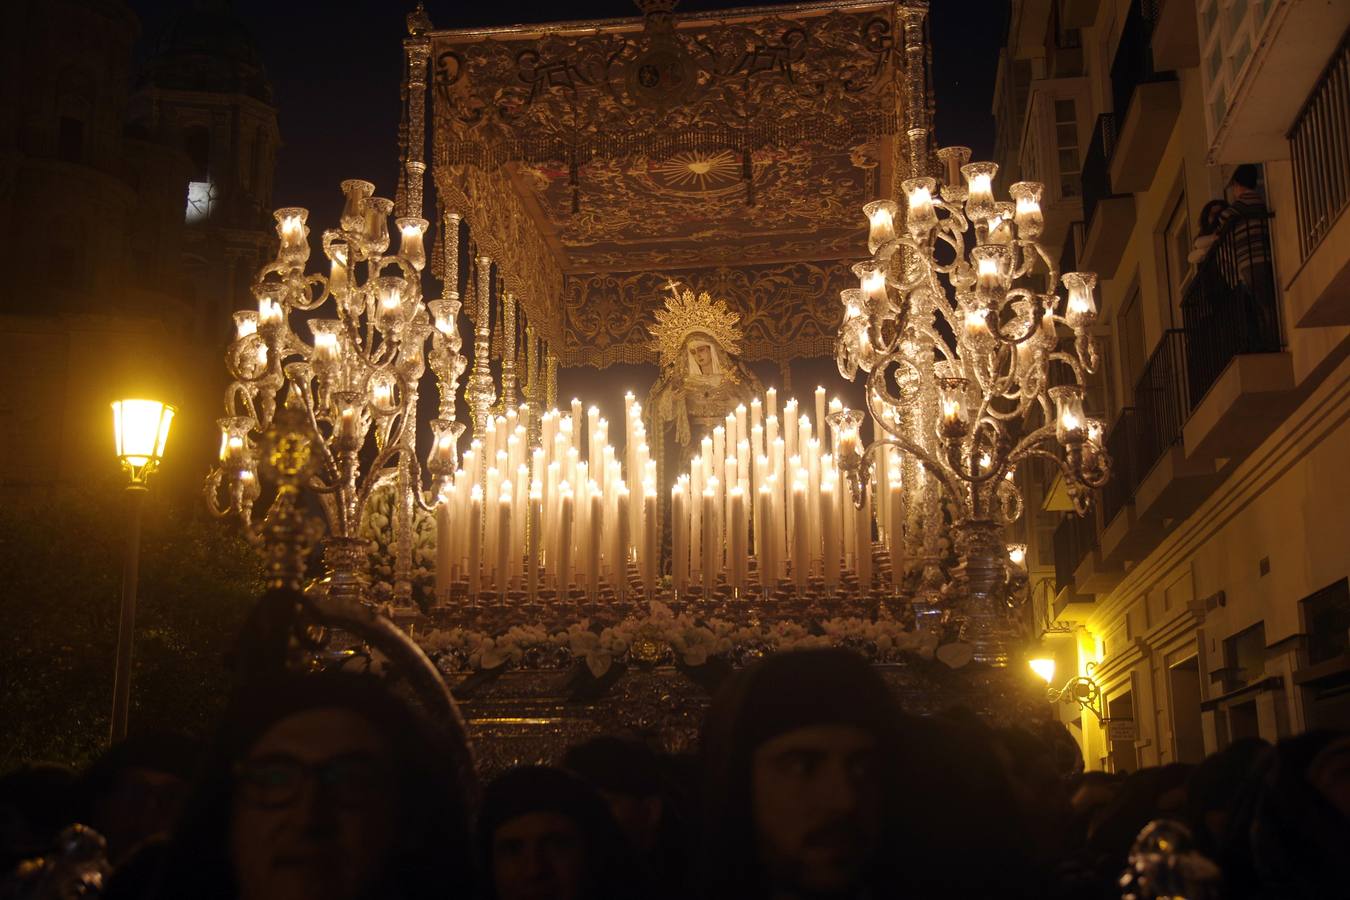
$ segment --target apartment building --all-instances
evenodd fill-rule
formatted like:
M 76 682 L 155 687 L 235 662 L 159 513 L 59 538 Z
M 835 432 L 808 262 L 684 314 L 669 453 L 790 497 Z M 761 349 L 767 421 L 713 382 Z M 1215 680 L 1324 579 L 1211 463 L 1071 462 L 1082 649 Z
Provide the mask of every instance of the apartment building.
M 1120 770 L 1199 758 L 1242 736 L 1278 737 L 1322 725 L 1350 726 L 1350 234 L 1350 4 L 1328 0 L 1013 0 L 994 104 L 1002 177 L 1047 183 L 1047 221 L 1057 220 L 1062 267 L 1099 273 L 1103 362 L 1093 412 L 1105 421 L 1115 474 L 1088 517 L 1076 517 L 1053 481 L 1034 493 L 1027 528 L 1034 614 L 1042 650 L 1056 659 L 1058 681 L 1090 675 L 1101 701 L 1054 705 L 1079 738 L 1090 767 Z

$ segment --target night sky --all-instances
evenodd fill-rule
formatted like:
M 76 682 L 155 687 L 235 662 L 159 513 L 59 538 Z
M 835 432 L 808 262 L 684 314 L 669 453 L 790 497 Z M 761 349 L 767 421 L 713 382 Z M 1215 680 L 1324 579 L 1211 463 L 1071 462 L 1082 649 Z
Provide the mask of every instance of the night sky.
M 235 15 L 252 31 L 272 82 L 283 144 L 275 181 L 274 206 L 307 206 L 316 232 L 337 217 L 341 209 L 340 180 L 356 177 L 375 182 L 379 194 L 392 197 L 397 175 L 397 132 L 405 14 L 416 0 L 347 0 L 341 3 L 262 0 L 234 0 Z M 931 20 L 938 143 L 972 146 L 975 160 L 990 157 L 993 142 L 992 93 L 1007 7 L 1003 0 L 932 0 Z M 630 0 L 575 0 L 558 4 L 509 0 L 473 5 L 432 0 L 425 4 L 435 27 L 451 28 L 632 16 L 640 14 Z M 650 368 L 615 366 L 603 372 L 570 370 L 561 374 L 560 401 L 574 393 L 596 400 L 612 421 L 620 411 L 613 380 L 618 378 L 642 396 L 655 373 Z M 859 406 L 858 386 L 841 381 L 831 360 L 806 360 L 793 364 L 793 393 L 805 397 L 818 382 Z M 128 0 L 143 23 L 142 52 L 152 52 L 156 37 L 191 0 Z M 754 5 L 733 0 L 681 0 L 679 11 L 696 11 Z M 754 366 L 766 384 L 780 382 L 774 365 Z
M 276 180 L 275 204 L 307 206 L 319 222 L 335 217 L 340 209 L 339 181 L 352 176 L 374 181 L 384 194 L 391 195 L 397 171 L 396 129 L 398 124 L 404 14 L 415 4 L 396 0 L 347 0 L 343 3 L 260 0 L 234 0 L 235 14 L 252 30 L 272 82 L 283 142 Z M 964 144 L 974 148 L 976 160 L 992 152 L 993 122 L 990 112 L 998 49 L 1003 34 L 1003 3 L 993 0 L 933 0 L 934 81 L 937 89 L 937 137 L 941 144 Z M 549 3 L 508 0 L 473 5 L 431 0 L 426 8 L 437 27 L 466 27 L 638 15 L 630 0 L 577 0 Z M 151 50 L 156 36 L 190 0 L 129 0 L 144 24 L 143 51 Z M 754 4 L 722 0 L 681 0 L 679 11 L 698 11 Z M 971 25 L 980 19 L 989 21 L 984 30 Z M 972 16 L 974 6 L 985 15 Z

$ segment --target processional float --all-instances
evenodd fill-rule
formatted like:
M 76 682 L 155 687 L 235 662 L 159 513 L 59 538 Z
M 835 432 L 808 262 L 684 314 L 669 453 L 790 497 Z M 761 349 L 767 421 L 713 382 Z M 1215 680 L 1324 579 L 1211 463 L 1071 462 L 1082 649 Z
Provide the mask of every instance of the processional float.
M 895 668 L 913 706 L 935 705 L 923 658 L 974 662 L 975 705 L 993 711 L 1011 690 L 995 677 L 1016 647 L 1024 568 L 1003 532 L 1021 513 L 1018 466 L 1037 458 L 1057 467 L 1081 510 L 1110 473 L 1099 424 L 1083 410 L 1084 380 L 1095 370 L 1093 275 L 1060 272 L 1041 245 L 1040 184 L 1012 184 L 1010 203 L 994 199 L 995 166 L 933 144 L 924 2 L 840 2 L 676 16 L 673 0 L 645 0 L 641 19 L 436 31 L 421 8 L 408 17 L 400 177 L 391 201 L 362 180 L 345 181 L 342 216 L 318 237 L 322 272 L 308 272 L 313 241 L 305 209 L 277 210 L 278 253 L 252 285 L 258 308 L 237 313 L 219 463 L 206 485 L 213 510 L 236 515 L 268 552 L 272 582 L 301 586 L 309 546 L 320 544 L 323 574 L 305 587 L 317 617 L 326 603 L 406 650 L 410 632 L 463 698 L 512 673 L 572 673 L 517 683 L 482 735 L 514 730 L 516 758 L 579 732 L 557 703 L 618 690 L 605 716 L 641 711 L 643 728 L 689 730 L 700 701 L 680 693 L 712 671 L 779 648 L 846 643 Z M 655 362 L 659 371 L 645 404 L 630 394 L 614 427 L 579 401 L 557 409 L 557 367 Z M 852 410 L 818 392 L 800 402 L 760 385 L 749 364 L 803 357 L 832 355 L 846 379 L 866 372 L 864 409 Z M 651 674 L 669 667 L 685 672 L 679 690 Z M 435 190 L 434 209 L 424 201 L 428 167 Z

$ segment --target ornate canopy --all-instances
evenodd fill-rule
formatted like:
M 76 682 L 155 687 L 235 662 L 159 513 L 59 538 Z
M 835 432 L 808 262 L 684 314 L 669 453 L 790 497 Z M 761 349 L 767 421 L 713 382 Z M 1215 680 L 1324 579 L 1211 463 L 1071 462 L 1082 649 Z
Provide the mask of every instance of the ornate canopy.
M 829 2 L 676 15 L 673 0 L 640 0 L 643 17 L 534 26 L 412 31 L 427 55 L 432 127 L 431 170 L 441 204 L 466 218 L 478 252 L 494 258 L 506 289 L 515 293 L 533 327 L 547 337 L 565 365 L 655 361 L 647 332 L 672 280 L 725 299 L 742 323 L 746 360 L 829 355 L 839 316 L 838 292 L 856 281 L 848 269 L 866 235 L 858 208 L 906 175 L 897 171 L 906 97 L 926 97 L 907 88 L 899 17 L 910 3 Z

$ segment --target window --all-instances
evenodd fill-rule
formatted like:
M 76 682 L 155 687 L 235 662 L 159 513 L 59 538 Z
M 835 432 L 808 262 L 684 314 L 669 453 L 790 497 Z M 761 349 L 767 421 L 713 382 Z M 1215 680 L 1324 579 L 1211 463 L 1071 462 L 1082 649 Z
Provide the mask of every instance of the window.
M 1118 318 L 1117 329 L 1119 343 L 1121 383 L 1123 393 L 1127 395 L 1132 394 L 1143 371 L 1146 360 L 1146 352 L 1139 290 L 1135 288 L 1123 306 Z
M 210 137 L 206 126 L 195 125 L 184 130 L 184 149 L 192 163 L 192 173 L 191 177 L 194 182 L 202 182 L 209 181 L 210 169 Z
M 1054 118 L 1055 140 L 1059 178 L 1059 193 L 1062 198 L 1078 197 L 1081 193 L 1081 166 L 1075 100 L 1071 99 L 1058 99 L 1054 101 Z
M 1265 674 L 1265 662 L 1266 652 L 1264 623 L 1260 622 L 1224 640 L 1224 666 L 1232 672 L 1232 689 L 1261 680 Z
M 92 83 L 86 74 L 78 69 L 68 68 L 60 73 L 57 82 L 57 138 L 56 153 L 58 158 L 72 162 L 86 161 L 89 124 L 92 118 L 94 90 Z
M 1184 192 L 1177 201 L 1168 217 L 1163 231 L 1165 274 L 1170 301 L 1169 305 L 1170 327 L 1177 328 L 1184 320 L 1180 311 L 1190 270 L 1189 255 L 1191 244 L 1191 235 Z
M 1304 630 L 1308 637 L 1308 663 L 1314 665 L 1337 657 L 1350 650 L 1350 580 L 1343 579 L 1301 600 Z
M 213 211 L 217 194 L 215 185 L 210 181 L 193 181 L 188 184 L 185 218 L 186 225 L 207 221 Z

